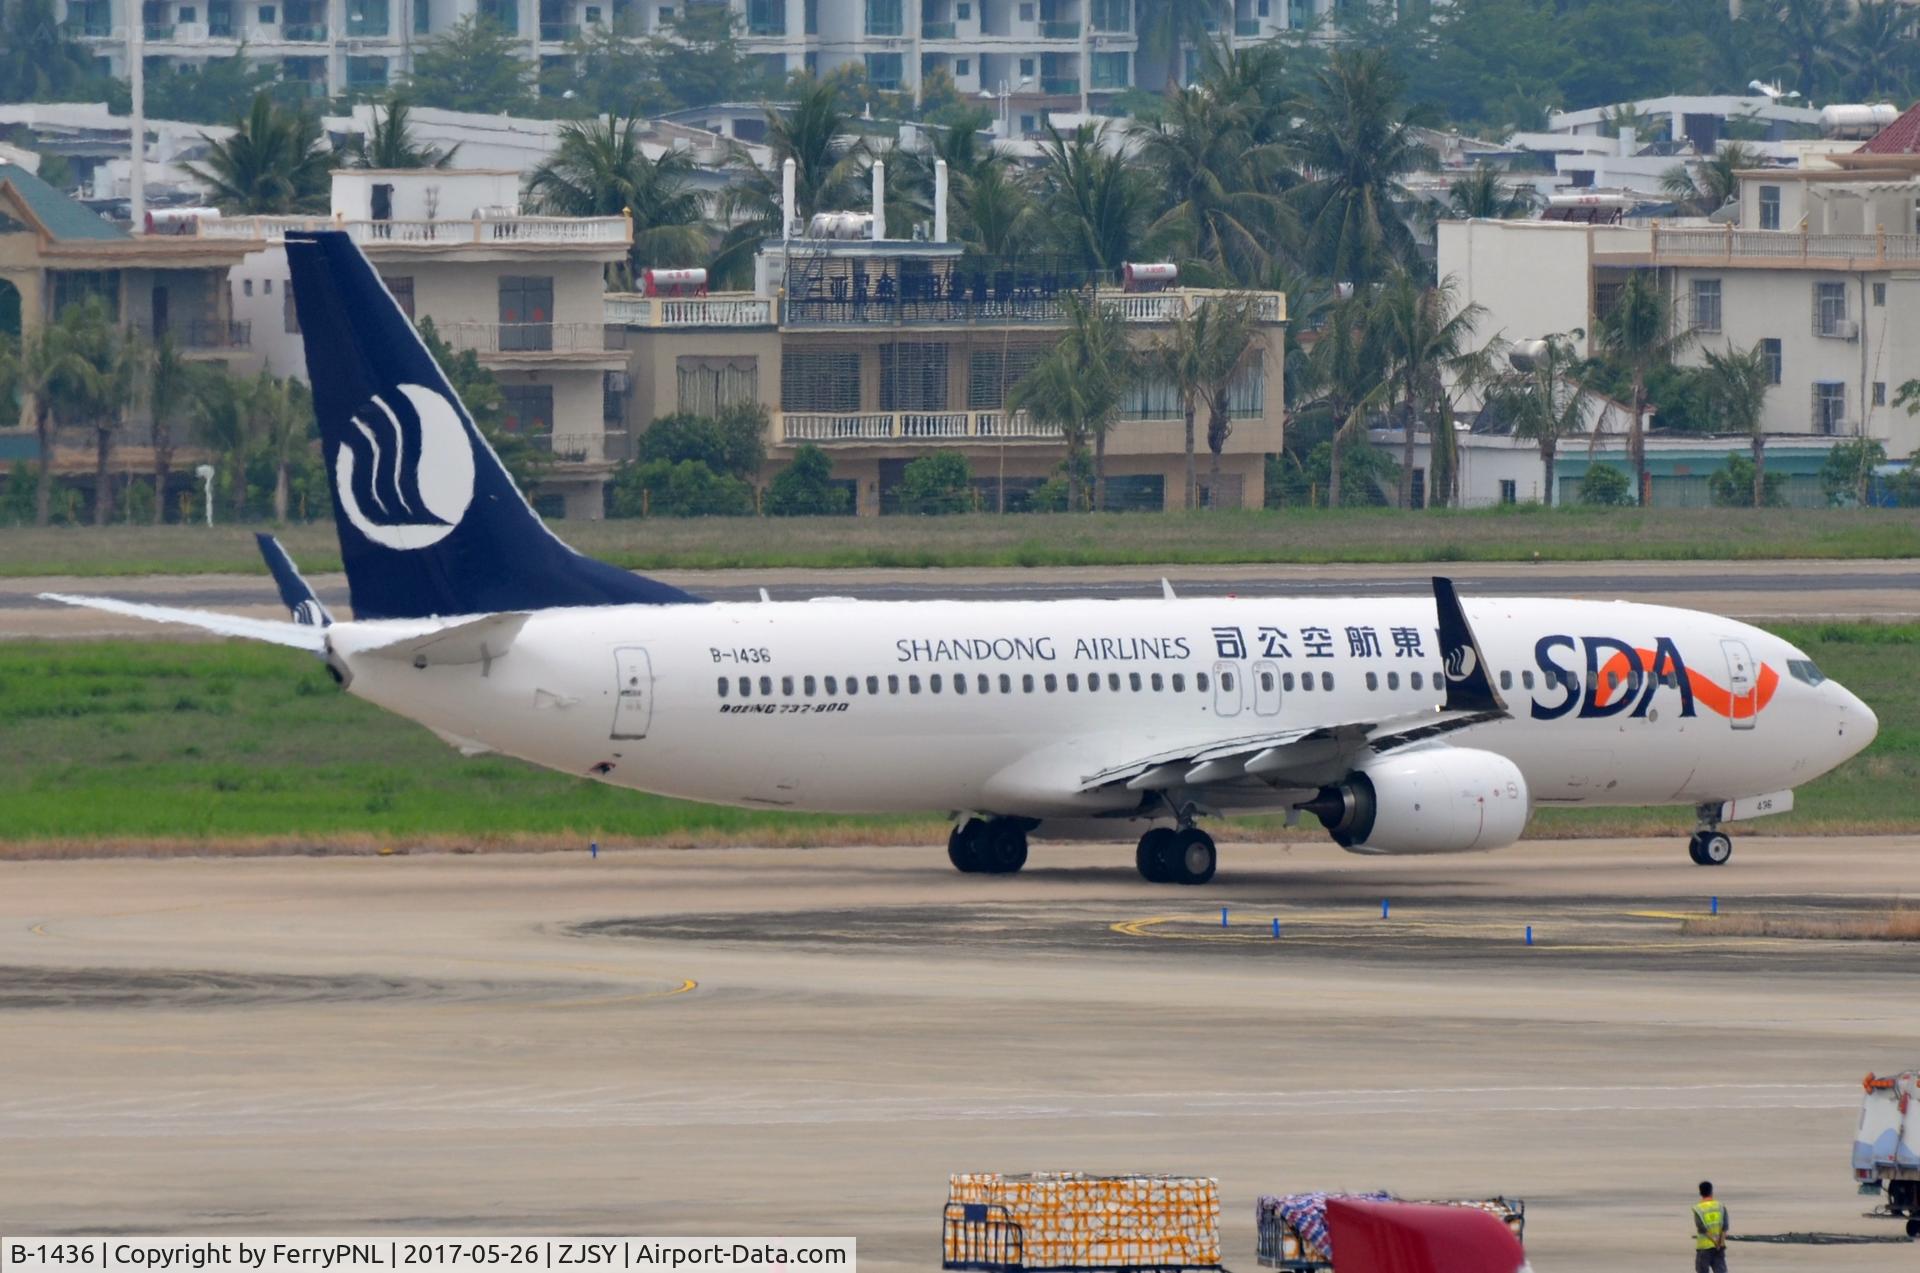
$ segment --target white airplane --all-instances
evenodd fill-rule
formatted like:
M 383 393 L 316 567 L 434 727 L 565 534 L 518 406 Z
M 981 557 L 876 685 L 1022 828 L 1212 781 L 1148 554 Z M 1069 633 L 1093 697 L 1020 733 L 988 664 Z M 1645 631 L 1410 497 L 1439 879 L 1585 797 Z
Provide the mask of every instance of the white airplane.
M 1733 847 L 1721 824 L 1790 809 L 1793 790 L 1864 749 L 1878 730 L 1874 712 L 1785 640 L 1713 614 L 1647 605 L 1536 599 L 1458 600 L 1449 581 L 1435 578 L 1433 599 L 1156 599 L 1034 602 L 708 602 L 573 553 L 534 516 L 372 268 L 343 233 L 290 234 L 287 248 L 355 618 L 334 622 L 271 538 L 261 537 L 291 623 L 48 593 L 50 599 L 297 647 L 318 654 L 346 690 L 423 724 L 466 753 L 501 752 L 561 771 L 665 795 L 758 808 L 842 812 L 943 811 L 954 818 L 948 854 L 962 872 L 1010 873 L 1025 864 L 1029 836 L 1141 828 L 1136 865 L 1148 881 L 1199 885 L 1212 878 L 1218 856 L 1200 818 L 1250 810 L 1314 815 L 1345 849 L 1377 854 L 1458 852 L 1514 843 L 1536 805 L 1695 805 L 1699 822 L 1689 852 L 1703 866 L 1727 862 Z

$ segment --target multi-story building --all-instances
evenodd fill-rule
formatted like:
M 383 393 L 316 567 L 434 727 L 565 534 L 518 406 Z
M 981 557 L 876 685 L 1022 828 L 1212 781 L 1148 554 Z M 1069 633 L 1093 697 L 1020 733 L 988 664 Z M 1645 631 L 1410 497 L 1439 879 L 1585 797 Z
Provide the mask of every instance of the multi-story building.
M 905 466 L 934 451 L 957 450 L 970 461 L 978 506 L 988 511 L 1022 509 L 1038 486 L 1059 474 L 1066 450 L 1059 428 L 1006 409 L 1008 391 L 1061 338 L 1071 296 L 1102 305 L 1123 319 L 1143 350 L 1168 322 L 1210 293 L 1189 289 L 1124 293 L 1061 264 L 1042 260 L 997 262 L 962 256 L 958 245 L 935 242 L 813 238 L 764 245 L 755 292 L 709 296 L 609 295 L 606 317 L 627 327 L 634 428 L 675 411 L 709 413 L 742 404 L 764 406 L 770 419 L 767 477 L 786 465 L 800 445 L 815 444 L 832 456 L 834 478 L 850 486 L 860 515 L 893 511 Z M 1285 296 L 1262 293 L 1254 354 L 1231 390 L 1232 429 L 1221 460 L 1219 490 L 1208 491 L 1210 464 L 1201 412 L 1198 469 L 1203 498 L 1220 507 L 1259 507 L 1264 499 L 1264 457 L 1282 447 Z M 1184 500 L 1184 425 L 1177 396 L 1168 385 L 1148 381 L 1130 392 L 1121 420 L 1108 433 L 1105 450 L 1108 507 L 1179 508 Z
M 417 52 L 465 16 L 480 15 L 524 42 L 527 58 L 548 66 L 569 57 L 568 43 L 584 31 L 607 27 L 639 38 L 662 33 L 684 9 L 723 5 L 736 15 L 743 47 L 775 75 L 804 71 L 823 74 L 857 63 L 875 87 L 915 92 L 936 70 L 950 76 L 963 94 L 996 96 L 1011 125 L 1033 131 L 1040 110 L 1082 109 L 1134 85 L 1157 86 L 1166 80 L 1165 53 L 1143 40 L 1136 0 L 628 0 L 65 0 L 68 26 L 121 76 L 126 70 L 128 24 L 137 11 L 147 57 L 190 66 L 245 49 L 282 67 L 284 79 L 307 85 L 316 97 L 381 87 L 411 72 Z M 1334 0 L 1234 0 L 1230 41 L 1253 43 L 1308 24 L 1334 7 Z
M 626 255 L 632 228 L 626 217 L 576 218 L 519 215 L 519 173 L 502 170 L 352 170 L 333 173 L 332 216 L 207 219 L 197 224 L 198 241 L 253 246 L 254 250 L 229 276 L 232 310 L 253 333 L 252 356 L 278 374 L 305 376 L 305 365 L 281 238 L 288 229 L 342 229 L 353 235 L 408 315 L 428 319 L 455 352 L 471 350 L 497 380 L 504 402 L 504 425 L 552 454 L 534 500 L 548 516 L 600 517 L 604 484 L 627 445 L 619 417 L 624 328 L 604 323 L 604 269 Z

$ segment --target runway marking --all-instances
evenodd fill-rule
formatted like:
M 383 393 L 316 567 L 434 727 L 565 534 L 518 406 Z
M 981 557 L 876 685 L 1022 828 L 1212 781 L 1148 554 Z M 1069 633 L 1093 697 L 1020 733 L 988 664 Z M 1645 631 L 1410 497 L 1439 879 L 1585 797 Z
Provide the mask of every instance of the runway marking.
M 1622 912 L 1584 913 L 1546 910 L 1504 921 L 1479 918 L 1441 919 L 1396 916 L 1382 920 L 1361 909 L 1337 914 L 1287 912 L 1284 908 L 1247 909 L 1243 918 L 1231 918 L 1228 926 L 1221 927 L 1215 914 L 1163 914 L 1113 922 L 1108 930 L 1121 936 L 1193 942 L 1284 947 L 1292 935 L 1296 944 L 1320 947 L 1376 944 L 1397 937 L 1473 938 L 1519 945 L 1529 924 L 1534 929 L 1533 949 L 1566 953 L 1616 953 L 1714 950 L 1718 952 L 1768 950 L 1805 947 L 1805 939 L 1755 937 L 1714 939 L 1710 947 L 1695 938 L 1595 941 L 1587 930 L 1620 917 L 1684 921 L 1712 917 L 1706 912 Z M 1277 939 L 1271 935 L 1271 922 L 1277 918 L 1283 924 L 1283 935 Z M 1556 940 L 1555 929 L 1577 940 Z

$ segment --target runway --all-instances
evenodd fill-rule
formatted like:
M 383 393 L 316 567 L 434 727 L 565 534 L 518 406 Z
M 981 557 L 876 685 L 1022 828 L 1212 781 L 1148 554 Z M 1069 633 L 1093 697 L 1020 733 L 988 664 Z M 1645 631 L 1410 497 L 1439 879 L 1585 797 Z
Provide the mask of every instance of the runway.
M 1164 577 L 1180 595 L 1307 596 L 1427 594 L 1433 574 L 1451 576 L 1464 594 L 1616 599 L 1707 610 L 1742 619 L 1866 619 L 1894 621 L 1920 619 L 1920 560 L 1816 561 L 1357 564 L 1324 566 L 1117 567 L 703 571 L 661 572 L 657 577 L 713 600 L 756 601 L 763 587 L 777 601 L 831 595 L 877 600 L 1110 598 L 1159 596 Z M 192 639 L 192 631 L 74 610 L 37 599 L 42 591 L 110 596 L 153 604 L 212 609 L 263 617 L 284 615 L 265 573 L 258 575 L 0 578 L 0 637 L 167 635 Z M 344 616 L 349 609 L 344 575 L 322 573 L 309 579 L 324 602 Z
M 1215 1174 L 1223 1183 L 1225 1263 L 1253 1267 L 1253 1197 L 1267 1191 L 1386 1187 L 1408 1195 L 1514 1195 L 1529 1202 L 1529 1254 L 1540 1273 L 1612 1273 L 1685 1261 L 1692 1182 L 1715 1178 L 1739 1232 L 1897 1232 L 1862 1216 L 1847 1167 L 1862 1074 L 1920 1062 L 1908 946 L 1681 936 L 1691 914 L 1855 910 L 1883 905 L 1911 879 L 1920 836 L 1826 841 L 1743 838 L 1729 867 L 1694 868 L 1677 842 L 1545 842 L 1459 859 L 1365 859 L 1327 847 L 1224 845 L 1221 877 L 1201 890 L 1139 882 L 1128 845 L 1037 845 L 1028 871 L 1009 879 L 955 875 L 938 847 L 895 848 L 0 863 L 0 1228 L 19 1231 L 667 1233 L 855 1233 L 868 1269 L 932 1268 L 948 1171 L 1071 1168 Z M 1893 1253 L 1873 1246 L 1821 1248 L 1821 1270 L 1886 1269 Z M 1740 1270 L 1808 1268 L 1804 1247 L 1741 1246 Z

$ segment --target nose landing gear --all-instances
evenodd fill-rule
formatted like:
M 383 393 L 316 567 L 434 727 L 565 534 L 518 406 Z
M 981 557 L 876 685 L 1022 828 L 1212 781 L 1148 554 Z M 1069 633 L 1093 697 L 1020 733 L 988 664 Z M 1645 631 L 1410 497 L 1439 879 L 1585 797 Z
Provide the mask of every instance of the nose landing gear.
M 1700 805 L 1698 812 L 1702 825 L 1692 835 L 1689 842 L 1689 856 L 1695 864 L 1703 866 L 1723 866 L 1731 857 L 1733 850 L 1731 838 L 1719 829 L 1721 806 L 1717 803 Z

